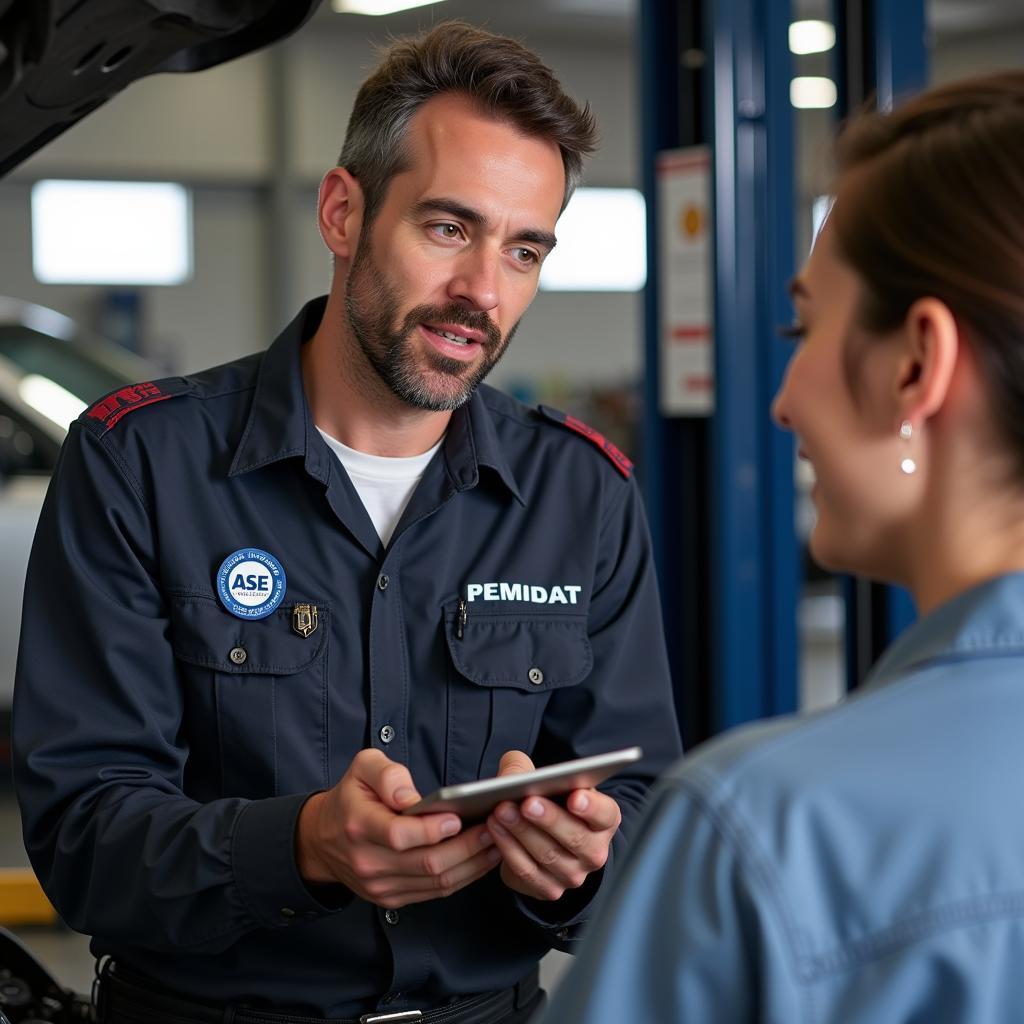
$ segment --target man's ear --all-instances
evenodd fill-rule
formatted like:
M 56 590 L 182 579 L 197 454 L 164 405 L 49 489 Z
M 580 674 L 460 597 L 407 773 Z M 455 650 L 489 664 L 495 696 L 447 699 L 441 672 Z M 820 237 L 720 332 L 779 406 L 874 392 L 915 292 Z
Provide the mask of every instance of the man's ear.
M 318 227 L 324 243 L 338 259 L 348 261 L 355 255 L 364 213 L 364 195 L 358 182 L 344 167 L 336 167 L 327 172 L 320 185 L 318 201 Z
M 956 318 L 946 304 L 935 298 L 923 298 L 914 302 L 908 311 L 903 326 L 903 348 L 897 364 L 896 403 L 900 421 L 908 420 L 917 427 L 942 408 L 951 388 L 962 342 Z

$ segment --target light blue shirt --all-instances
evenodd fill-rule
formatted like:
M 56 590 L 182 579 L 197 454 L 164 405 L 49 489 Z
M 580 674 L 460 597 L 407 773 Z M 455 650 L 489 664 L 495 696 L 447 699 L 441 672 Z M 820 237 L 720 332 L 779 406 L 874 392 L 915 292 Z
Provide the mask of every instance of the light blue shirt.
M 992 580 L 954 599 L 914 625 L 891 646 L 861 690 L 836 708 L 814 716 L 784 718 L 737 729 L 678 762 L 652 795 L 648 814 L 619 877 L 544 1017 L 545 1024 L 693 1022 L 715 1024 L 749 1021 L 864 1024 L 1024 1022 L 1024 574 Z

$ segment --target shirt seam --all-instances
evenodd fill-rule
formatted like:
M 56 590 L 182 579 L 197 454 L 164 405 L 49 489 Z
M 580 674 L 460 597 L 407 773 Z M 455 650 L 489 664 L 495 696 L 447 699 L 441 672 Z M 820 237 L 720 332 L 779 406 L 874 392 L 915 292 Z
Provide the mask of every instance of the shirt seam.
M 118 469 L 131 489 L 148 518 L 152 519 L 152 508 L 147 498 L 140 482 L 130 469 L 122 455 L 109 444 L 106 434 L 98 436 L 89 431 L 83 432 L 97 441 L 111 461 Z M 81 424 L 72 424 L 82 430 Z
M 238 466 L 236 472 L 243 473 L 259 469 L 287 458 L 293 457 L 304 454 L 304 448 L 292 448 L 277 452 L 257 462 L 250 462 Z M 241 448 L 246 439 L 244 436 L 238 447 Z
M 211 393 L 195 390 L 179 397 L 190 397 L 195 398 L 201 401 L 213 400 L 234 395 L 240 394 L 246 391 L 255 391 L 256 385 L 255 380 L 247 383 L 238 385 Z M 191 377 L 185 378 L 195 387 L 195 379 Z
M 481 401 L 489 413 L 507 419 L 512 420 L 519 425 L 532 430 L 539 430 L 544 424 L 537 422 L 532 422 L 528 417 L 532 410 L 527 406 L 523 406 L 514 412 L 501 407 L 500 403 L 492 404 L 486 395 L 481 394 Z M 495 389 L 494 393 L 498 395 L 504 395 Z
M 537 684 L 512 676 L 492 676 L 485 671 L 481 672 L 475 668 L 452 640 L 451 633 L 451 623 L 446 621 L 445 626 L 446 639 L 450 655 L 455 666 L 461 675 L 477 684 L 486 686 L 511 685 L 525 692 L 539 693 L 575 685 L 588 676 L 593 667 L 593 652 L 589 637 L 585 629 L 572 632 L 573 637 L 580 641 L 584 654 L 583 664 L 572 673 L 558 678 L 545 679 L 543 683 Z M 541 622 L 535 624 L 541 629 L 552 629 L 556 627 L 564 627 L 565 623 L 557 622 Z
M 512 412 L 489 404 L 486 398 L 482 398 L 483 403 L 487 410 L 494 415 L 509 420 L 522 427 L 537 432 L 549 427 L 553 428 L 558 436 L 574 436 L 580 441 L 586 442 L 586 446 L 583 450 L 591 451 L 594 455 L 598 456 L 598 464 L 605 466 L 613 470 L 613 478 L 625 485 L 622 489 L 624 493 L 628 493 L 628 485 L 636 481 L 632 472 L 628 478 L 623 476 L 605 453 L 601 452 L 599 448 L 580 435 L 553 421 L 545 420 L 538 422 L 532 422 L 527 419 L 520 418 Z M 533 411 L 526 407 L 527 412 Z
M 601 532 L 604 532 L 613 516 L 617 513 L 621 511 L 621 506 L 625 505 L 626 501 L 632 490 L 636 486 L 632 476 L 630 479 L 624 481 L 625 485 L 609 498 L 604 513 L 604 519 L 601 525 Z
M 276 453 L 256 463 L 237 464 L 239 455 L 245 448 L 255 429 L 257 414 L 255 398 L 266 367 L 266 353 L 264 353 L 255 374 L 255 379 L 244 387 L 223 393 L 227 395 L 235 394 L 250 389 L 253 393 L 253 400 L 250 404 L 245 426 L 242 435 L 234 449 L 232 461 L 228 471 L 228 477 L 258 469 L 264 466 L 304 452 L 308 439 L 304 431 L 304 447 Z
M 405 763 L 411 763 L 412 752 L 409 740 L 410 680 L 408 650 L 408 644 L 403 607 L 404 603 L 400 594 L 395 602 L 398 634 L 401 639 L 400 649 L 401 675 L 401 722 L 403 751 L 405 756 Z M 393 573 L 401 581 L 401 570 L 404 548 L 399 548 L 395 553 Z
M 1001 639 L 992 638 L 970 642 L 956 638 L 951 645 L 911 658 L 886 670 L 873 678 L 869 676 L 865 683 L 873 694 L 914 674 L 936 667 L 989 654 L 994 657 L 1003 657 L 1024 651 L 1024 632 Z
M 263 919 L 250 900 L 246 886 L 247 874 L 243 866 L 246 858 L 239 856 L 238 839 L 242 819 L 253 805 L 249 804 L 241 809 L 234 821 L 232 827 L 230 841 L 231 860 L 236 890 L 247 913 L 254 924 L 258 924 Z
M 727 798 L 717 793 L 719 778 L 697 765 L 689 777 L 669 780 L 669 784 L 688 794 L 695 802 L 721 837 L 732 849 L 741 868 L 768 895 L 768 902 L 777 918 L 785 936 L 791 972 L 796 979 L 803 981 L 802 958 L 799 949 L 799 931 L 786 903 L 783 886 L 773 869 L 770 860 L 760 847 L 755 833 Z
M 607 504 L 603 511 L 602 520 L 597 532 L 597 541 L 600 546 L 599 550 L 608 550 L 604 540 L 614 517 L 623 515 L 625 505 L 635 486 L 634 478 L 630 477 L 622 488 L 610 498 L 605 497 Z M 621 559 L 622 544 L 621 533 L 616 536 L 615 545 L 619 551 L 619 555 L 605 579 L 599 581 L 596 572 L 600 559 L 596 553 L 591 562 L 593 570 L 591 578 L 591 590 L 587 613 L 588 630 L 590 623 L 590 614 L 595 602 L 616 577 Z M 638 529 L 638 525 L 634 524 L 630 533 Z
M 1024 915 L 1024 891 L 963 899 L 921 912 L 887 927 L 819 954 L 813 954 L 804 958 L 802 973 L 806 981 L 817 981 L 828 976 L 842 973 L 869 960 L 890 954 L 926 936 L 945 931 L 950 931 L 1002 918 Z
M 839 703 L 806 716 L 788 715 L 791 726 L 783 732 L 769 737 L 746 750 L 734 754 L 730 759 L 727 774 L 713 776 L 724 789 L 733 779 L 764 759 L 773 756 L 775 752 L 793 743 L 800 742 L 813 733 L 833 725 L 838 718 L 854 714 L 869 697 L 873 703 L 883 699 L 894 700 L 903 693 L 903 684 L 911 685 L 919 680 L 917 674 L 906 677 L 895 678 L 884 688 L 868 691 L 862 690 L 849 695 Z M 926 671 L 931 665 L 917 671 Z

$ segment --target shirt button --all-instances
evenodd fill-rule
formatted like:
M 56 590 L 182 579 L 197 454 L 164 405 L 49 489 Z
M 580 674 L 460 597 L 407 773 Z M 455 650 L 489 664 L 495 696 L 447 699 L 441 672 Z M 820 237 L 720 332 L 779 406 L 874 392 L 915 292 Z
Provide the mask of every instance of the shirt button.
M 396 734 L 394 729 L 391 725 L 386 725 L 381 728 L 379 735 L 381 740 L 385 744 L 390 744 L 394 739 Z
M 539 685 L 544 682 L 544 675 L 540 668 L 534 667 L 528 671 L 528 679 L 532 684 Z
M 388 588 L 389 582 L 389 575 L 381 573 L 378 578 L 377 583 L 378 588 L 383 592 Z
M 397 910 L 391 909 L 384 912 L 384 918 L 387 924 L 392 925 L 396 925 L 399 920 L 399 914 Z
M 247 653 L 245 649 L 241 647 L 235 647 L 230 650 L 229 657 L 234 664 L 239 665 L 243 664 L 247 659 Z
M 286 907 L 282 907 L 280 911 L 281 916 L 288 918 L 295 917 L 295 912 L 292 908 Z

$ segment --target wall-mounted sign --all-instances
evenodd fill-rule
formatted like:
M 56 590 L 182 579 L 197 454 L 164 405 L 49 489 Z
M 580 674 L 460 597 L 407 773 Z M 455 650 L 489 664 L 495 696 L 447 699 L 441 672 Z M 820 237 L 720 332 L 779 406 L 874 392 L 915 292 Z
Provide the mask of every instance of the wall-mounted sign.
M 660 412 L 666 416 L 708 416 L 714 410 L 714 384 L 711 191 L 711 154 L 706 145 L 660 152 L 657 157 L 658 211 L 660 370 Z

